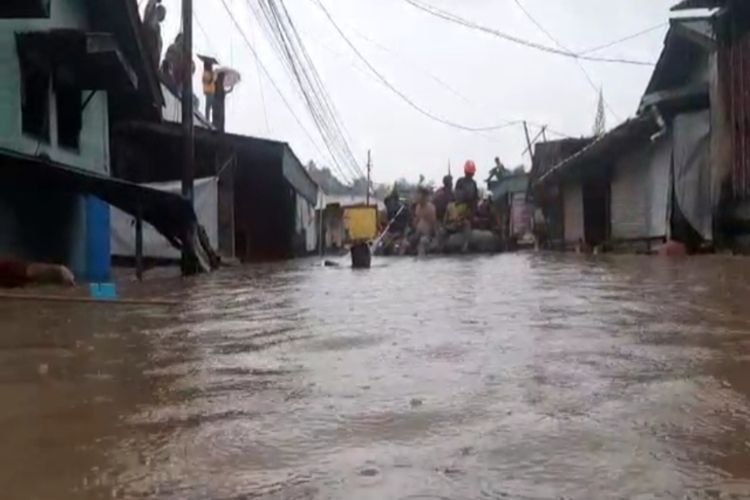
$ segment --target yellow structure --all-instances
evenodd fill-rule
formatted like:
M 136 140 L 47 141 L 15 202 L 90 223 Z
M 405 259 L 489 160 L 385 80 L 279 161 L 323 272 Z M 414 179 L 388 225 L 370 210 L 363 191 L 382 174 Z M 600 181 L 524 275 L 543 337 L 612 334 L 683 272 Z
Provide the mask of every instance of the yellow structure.
M 344 208 L 344 225 L 346 233 L 346 239 L 347 243 L 365 242 L 370 241 L 376 238 L 378 234 L 378 211 L 376 206 L 355 206 Z

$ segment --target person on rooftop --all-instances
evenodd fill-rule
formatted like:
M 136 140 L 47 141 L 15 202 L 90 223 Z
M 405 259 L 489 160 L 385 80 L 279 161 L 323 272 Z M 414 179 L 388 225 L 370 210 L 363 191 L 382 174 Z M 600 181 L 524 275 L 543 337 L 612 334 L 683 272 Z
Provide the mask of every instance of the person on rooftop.
M 143 25 L 144 27 L 144 36 L 147 47 L 151 56 L 154 67 L 158 69 L 163 47 L 163 42 L 161 32 L 161 24 L 164 20 L 166 16 L 166 8 L 161 4 L 161 0 L 149 0 L 144 15 Z
M 199 59 L 203 62 L 203 69 L 202 82 L 205 99 L 205 117 L 207 121 L 211 122 L 214 108 L 214 104 L 216 92 L 216 74 L 213 67 L 219 63 L 215 58 L 208 56 L 202 56 L 198 55 Z
M 188 61 L 183 49 L 183 34 L 181 33 L 176 36 L 174 41 L 168 48 L 163 61 L 161 72 L 166 81 L 167 85 L 172 87 L 172 90 L 177 92 L 178 95 L 182 96 L 182 89 L 186 78 L 195 71 L 195 65 L 192 60 Z

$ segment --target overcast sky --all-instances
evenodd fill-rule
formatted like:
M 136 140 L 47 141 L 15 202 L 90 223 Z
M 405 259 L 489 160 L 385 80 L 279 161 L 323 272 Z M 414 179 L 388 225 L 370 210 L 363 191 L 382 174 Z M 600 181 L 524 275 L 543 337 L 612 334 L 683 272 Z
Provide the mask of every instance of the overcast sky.
M 440 117 L 472 127 L 488 126 L 511 120 L 525 120 L 549 126 L 553 130 L 573 136 L 588 135 L 594 123 L 598 97 L 575 60 L 520 46 L 431 16 L 400 0 L 322 0 L 351 41 L 391 82 L 421 106 Z M 352 150 L 364 166 L 368 148 L 373 150 L 374 180 L 387 183 L 401 176 L 415 181 L 420 174 L 439 181 L 451 161 L 455 174 L 469 157 L 475 160 L 483 177 L 498 155 L 508 167 L 529 162 L 521 125 L 489 133 L 464 132 L 433 121 L 415 111 L 373 77 L 337 33 L 313 0 L 284 0 L 346 128 Z M 196 53 L 210 54 L 242 72 L 243 82 L 228 99 L 228 130 L 288 142 L 303 162 L 313 159 L 320 165 L 331 164 L 325 148 L 301 96 L 276 55 L 254 13 L 258 12 L 256 0 L 225 0 L 273 78 L 315 142 L 307 137 L 253 57 L 219 0 L 194 0 L 198 23 L 194 23 Z M 664 22 L 663 28 L 595 54 L 656 62 L 661 49 L 673 0 L 520 0 L 527 10 L 564 45 L 575 51 L 586 50 Z M 603 88 L 605 97 L 614 112 L 607 111 L 608 129 L 634 113 L 653 68 L 609 63 L 582 62 L 596 84 Z M 549 46 L 553 44 L 520 10 L 514 0 L 429 0 L 430 4 L 504 32 Z M 169 12 L 162 30 L 166 48 L 179 30 L 180 0 L 163 0 Z M 532 136 L 540 129 L 531 126 Z

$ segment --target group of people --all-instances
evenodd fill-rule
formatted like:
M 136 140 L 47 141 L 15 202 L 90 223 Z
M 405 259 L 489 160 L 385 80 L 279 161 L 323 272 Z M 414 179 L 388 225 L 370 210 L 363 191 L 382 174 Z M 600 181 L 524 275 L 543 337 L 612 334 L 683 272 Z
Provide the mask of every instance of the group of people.
M 464 176 L 457 180 L 454 188 L 452 175 L 446 175 L 443 179 L 442 187 L 433 194 L 428 187 L 419 187 L 415 204 L 403 203 L 396 187 L 385 200 L 387 217 L 390 222 L 384 244 L 383 253 L 398 254 L 413 253 L 422 254 L 454 250 L 468 252 L 473 229 L 491 229 L 494 224 L 491 199 L 480 200 L 480 192 L 475 179 L 477 165 L 470 159 L 464 166 Z
M 179 33 L 168 47 L 162 61 L 161 56 L 163 48 L 161 25 L 166 16 L 166 9 L 161 0 L 148 0 L 143 15 L 144 36 L 146 44 L 155 67 L 159 68 L 160 75 L 163 81 L 172 91 L 181 97 L 184 82 L 195 73 L 195 63 L 185 54 L 183 33 Z M 225 98 L 233 90 L 234 86 L 239 80 L 239 73 L 231 69 L 219 66 L 217 61 L 214 57 L 198 55 L 203 63 L 202 84 L 205 97 L 205 118 L 221 131 L 225 130 Z M 198 100 L 194 97 L 196 105 Z

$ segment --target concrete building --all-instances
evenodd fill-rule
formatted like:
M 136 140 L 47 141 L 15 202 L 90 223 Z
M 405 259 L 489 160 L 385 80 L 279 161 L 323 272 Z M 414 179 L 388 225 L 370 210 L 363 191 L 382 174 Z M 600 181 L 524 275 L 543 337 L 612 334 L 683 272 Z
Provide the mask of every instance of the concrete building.
M 109 203 L 139 215 L 177 242 L 181 237 L 195 214 L 179 198 L 167 196 L 112 179 L 110 173 L 110 124 L 123 119 L 156 117 L 161 107 L 161 97 L 155 72 L 147 64 L 140 34 L 140 23 L 135 0 L 13 0 L 0 4 L 0 229 L 0 253 L 28 259 L 63 263 L 71 267 L 80 279 L 107 280 L 110 269 L 109 246 Z

